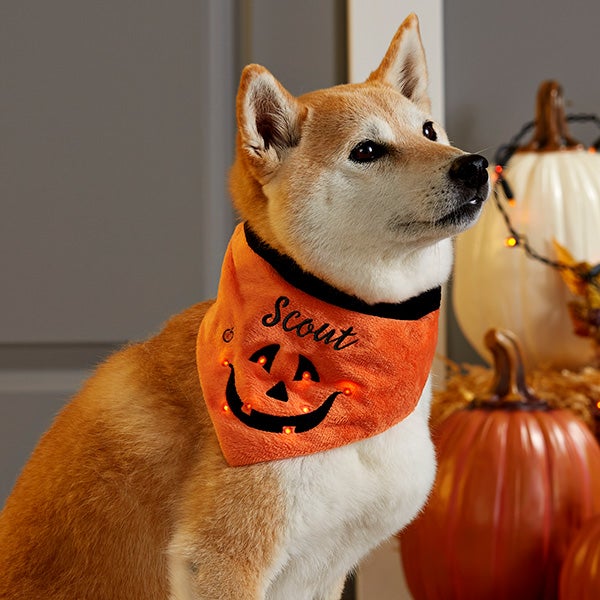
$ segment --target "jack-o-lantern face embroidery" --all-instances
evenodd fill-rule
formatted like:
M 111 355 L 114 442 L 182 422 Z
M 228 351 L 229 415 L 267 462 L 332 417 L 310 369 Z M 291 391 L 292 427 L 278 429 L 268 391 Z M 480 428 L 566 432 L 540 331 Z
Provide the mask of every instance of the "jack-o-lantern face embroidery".
M 315 410 L 289 415 L 274 415 L 251 408 L 239 397 L 235 381 L 235 369 L 233 364 L 226 362 L 231 371 L 226 386 L 226 396 L 228 407 L 235 416 L 246 425 L 255 429 L 275 433 L 302 433 L 313 429 L 324 420 L 340 391 L 333 392 Z M 258 365 L 269 374 L 280 349 L 280 344 L 271 344 L 255 352 L 249 357 L 249 361 Z M 298 355 L 298 363 L 291 381 L 310 381 L 319 382 L 320 378 L 317 369 L 309 359 L 302 355 Z M 288 387 L 284 381 L 280 379 L 264 392 L 267 397 L 283 402 L 288 402 L 289 398 Z

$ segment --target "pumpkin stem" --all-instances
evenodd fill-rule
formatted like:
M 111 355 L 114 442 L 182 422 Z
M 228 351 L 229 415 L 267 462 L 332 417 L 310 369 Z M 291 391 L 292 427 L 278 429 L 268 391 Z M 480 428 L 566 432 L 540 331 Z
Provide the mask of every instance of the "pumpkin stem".
M 543 81 L 538 90 L 536 105 L 535 131 L 532 139 L 529 143 L 519 147 L 517 151 L 544 152 L 563 150 L 580 149 L 584 146 L 572 137 L 569 132 L 565 116 L 562 86 L 555 80 Z
M 486 345 L 493 355 L 494 363 L 494 377 L 489 392 L 484 398 L 474 401 L 474 406 L 478 408 L 510 408 L 543 410 L 548 408 L 547 404 L 538 398 L 530 387 L 526 384 L 521 348 L 515 334 L 507 330 L 490 329 L 484 339 Z

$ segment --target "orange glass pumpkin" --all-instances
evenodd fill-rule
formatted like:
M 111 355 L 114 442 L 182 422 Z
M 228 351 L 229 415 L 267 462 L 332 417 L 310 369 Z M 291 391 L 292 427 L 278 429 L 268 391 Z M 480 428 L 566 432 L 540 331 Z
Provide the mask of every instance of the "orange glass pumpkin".
M 583 524 L 582 528 L 573 541 L 562 566 L 560 578 L 560 600 L 598 600 L 600 596 L 600 515 Z
M 600 447 L 584 423 L 567 410 L 549 408 L 526 387 L 519 346 L 511 332 L 489 331 L 485 343 L 493 353 L 496 371 L 492 392 L 489 397 L 449 416 L 434 433 L 439 463 L 437 478 L 429 501 L 421 515 L 402 532 L 400 539 L 406 579 L 415 600 L 548 600 L 557 598 L 559 569 L 569 544 L 583 522 L 600 510 Z

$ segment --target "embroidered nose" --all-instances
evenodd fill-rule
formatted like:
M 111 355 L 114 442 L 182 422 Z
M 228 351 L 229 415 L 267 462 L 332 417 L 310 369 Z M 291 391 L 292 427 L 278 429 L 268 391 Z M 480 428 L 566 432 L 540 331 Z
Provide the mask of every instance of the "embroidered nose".
M 283 381 L 280 381 L 266 392 L 266 395 L 272 398 L 279 400 L 283 402 L 288 402 L 288 396 L 287 392 L 286 387 Z

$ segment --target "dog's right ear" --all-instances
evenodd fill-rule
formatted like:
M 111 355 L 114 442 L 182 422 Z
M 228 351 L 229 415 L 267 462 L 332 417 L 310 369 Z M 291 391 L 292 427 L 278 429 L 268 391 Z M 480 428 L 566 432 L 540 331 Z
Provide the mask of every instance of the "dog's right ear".
M 265 183 L 278 167 L 289 149 L 297 145 L 300 139 L 302 123 L 306 115 L 306 108 L 280 84 L 268 70 L 258 65 L 248 65 L 243 69 L 237 99 L 237 115 L 239 138 L 241 148 L 260 182 Z
M 426 112 L 430 112 L 431 108 L 430 100 L 427 92 L 428 78 L 425 54 L 421 39 L 418 18 L 414 13 L 408 16 L 400 26 L 391 43 L 381 64 L 369 77 L 367 81 L 381 81 L 392 86 Z

